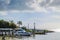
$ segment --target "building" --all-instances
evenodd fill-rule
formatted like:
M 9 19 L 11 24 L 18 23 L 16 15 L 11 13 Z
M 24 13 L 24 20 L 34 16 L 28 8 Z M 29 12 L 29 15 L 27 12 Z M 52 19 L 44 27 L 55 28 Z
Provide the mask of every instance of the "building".
M 0 28 L 0 35 L 12 35 L 13 33 L 13 29 L 9 28 Z

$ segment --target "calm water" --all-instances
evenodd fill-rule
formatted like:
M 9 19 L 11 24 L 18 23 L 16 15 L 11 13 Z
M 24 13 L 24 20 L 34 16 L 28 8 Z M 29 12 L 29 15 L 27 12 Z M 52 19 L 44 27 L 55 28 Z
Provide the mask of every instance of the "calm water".
M 49 33 L 45 35 L 35 35 L 35 37 L 31 36 L 32 37 L 22 37 L 14 38 L 10 38 L 6 37 L 6 40 L 60 40 L 60 32 L 55 32 L 57 33 Z

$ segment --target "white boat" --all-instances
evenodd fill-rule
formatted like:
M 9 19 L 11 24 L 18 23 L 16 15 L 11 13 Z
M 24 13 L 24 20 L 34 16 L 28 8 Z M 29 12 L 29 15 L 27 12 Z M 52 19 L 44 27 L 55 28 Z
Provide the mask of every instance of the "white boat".
M 31 33 L 24 31 L 26 30 L 20 29 L 18 31 L 17 29 L 15 33 L 14 34 L 14 35 L 19 36 L 30 36 L 31 34 Z

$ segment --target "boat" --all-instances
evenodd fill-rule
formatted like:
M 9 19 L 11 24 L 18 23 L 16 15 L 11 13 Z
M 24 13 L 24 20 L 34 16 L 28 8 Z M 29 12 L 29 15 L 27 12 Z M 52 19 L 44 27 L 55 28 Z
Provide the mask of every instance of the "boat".
M 26 32 L 26 31 L 22 29 L 19 29 L 15 31 L 14 35 L 17 36 L 30 36 L 32 34 L 30 32 Z

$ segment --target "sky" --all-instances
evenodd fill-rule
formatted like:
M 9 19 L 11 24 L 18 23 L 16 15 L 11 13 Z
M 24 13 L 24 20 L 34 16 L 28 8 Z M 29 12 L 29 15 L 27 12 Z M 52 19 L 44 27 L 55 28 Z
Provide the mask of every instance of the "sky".
M 60 29 L 60 0 L 0 0 L 0 20 L 3 20 L 1 19 L 9 21 L 12 20 L 16 23 L 19 21 L 22 21 L 23 25 L 28 27 L 28 23 L 29 24 L 29 28 L 34 28 L 33 22 L 34 24 L 34 21 L 36 25 L 35 25 L 37 29 Z

